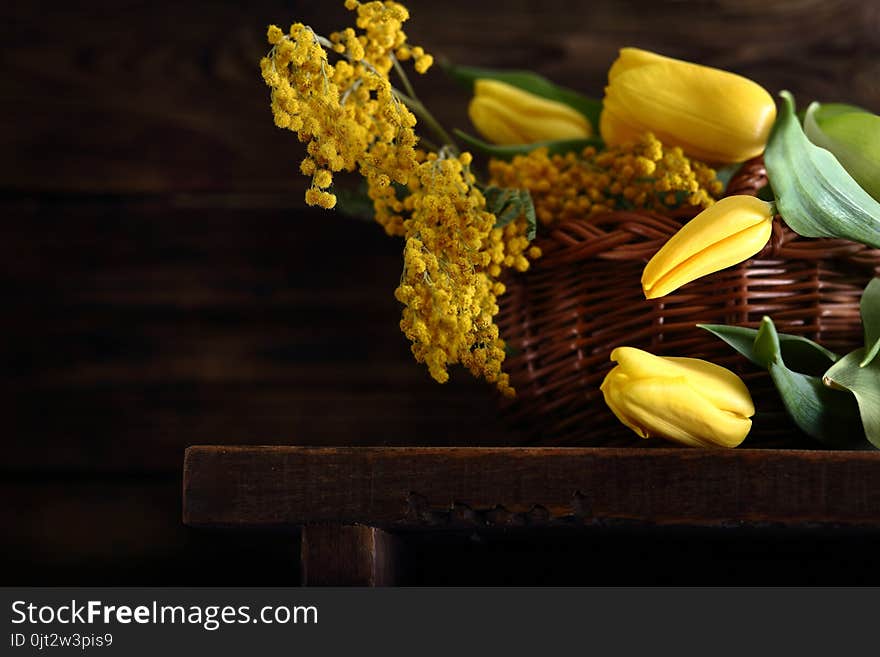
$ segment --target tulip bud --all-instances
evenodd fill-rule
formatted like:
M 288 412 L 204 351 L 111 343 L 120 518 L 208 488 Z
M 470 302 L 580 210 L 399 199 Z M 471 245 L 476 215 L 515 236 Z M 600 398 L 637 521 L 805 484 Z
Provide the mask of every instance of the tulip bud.
M 644 270 L 641 281 L 646 299 L 661 297 L 698 278 L 744 261 L 759 252 L 769 241 L 772 231 L 772 223 L 775 210 L 774 204 L 763 201 L 753 196 L 739 195 L 723 198 L 699 214 L 681 228 L 650 260 Z
M 687 155 L 706 162 L 719 163 L 740 162 L 762 154 L 776 116 L 776 107 L 770 94 L 756 83 L 736 74 L 662 56 L 635 48 L 623 48 L 609 71 L 609 83 L 605 90 L 604 107 L 600 120 L 601 137 L 610 145 L 636 140 L 643 132 L 651 132 L 666 145 L 681 147 Z
M 509 84 L 493 79 L 477 79 L 474 84 L 475 94 L 468 107 L 470 119 L 482 136 L 491 142 L 502 145 L 525 144 L 538 142 L 586 138 L 592 136 L 592 128 L 586 117 L 568 105 L 541 97 Z
M 717 447 L 735 447 L 742 443 L 751 428 L 751 417 L 755 411 L 749 392 L 742 380 L 729 370 L 704 360 L 675 357 L 659 357 L 635 348 L 620 347 L 611 352 L 611 360 L 618 363 L 606 377 L 601 386 L 606 403 L 621 422 L 643 438 L 659 437 L 690 446 Z

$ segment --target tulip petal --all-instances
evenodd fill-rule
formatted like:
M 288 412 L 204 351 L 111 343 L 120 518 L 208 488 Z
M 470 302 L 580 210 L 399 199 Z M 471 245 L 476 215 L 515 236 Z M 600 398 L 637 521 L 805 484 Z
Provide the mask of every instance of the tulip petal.
M 599 129 L 603 139 L 606 143 L 611 144 L 634 143 L 642 136 L 645 130 L 638 126 L 627 123 L 625 118 L 614 113 L 606 107 L 603 110 L 600 116 Z
M 630 382 L 630 377 L 625 374 L 622 367 L 618 365 L 613 368 L 605 378 L 600 387 L 607 405 L 618 419 L 622 423 L 643 438 L 650 437 L 641 427 L 631 422 L 628 418 L 625 408 L 622 403 L 619 392 L 622 388 Z
M 630 347 L 618 347 L 611 352 L 611 360 L 617 362 L 622 371 L 634 379 L 663 377 L 670 378 L 679 378 L 683 377 L 713 405 L 722 410 L 746 417 L 752 416 L 756 411 L 747 387 L 739 377 L 728 369 L 707 361 L 699 359 L 679 357 L 661 357 L 642 350 Z
M 471 121 L 478 131 L 487 139 L 492 142 L 501 144 L 524 143 L 528 141 L 525 135 L 519 131 L 515 123 L 511 123 L 508 109 L 497 101 L 486 97 L 474 97 L 470 102 L 468 110 Z
M 625 49 L 610 70 L 603 111 L 617 118 L 614 122 L 605 121 L 605 126 L 625 124 L 640 132 L 650 131 L 665 144 L 680 146 L 688 155 L 709 162 L 738 162 L 757 156 L 763 151 L 776 116 L 775 104 L 769 93 L 753 81 L 730 72 L 672 59 L 635 49 Z M 618 143 L 612 130 L 601 134 L 608 144 Z
M 467 87 L 469 91 L 473 91 L 475 83 L 479 80 L 497 80 L 540 97 L 559 102 L 572 108 L 586 117 L 591 126 L 598 125 L 602 104 L 599 100 L 585 96 L 578 92 L 555 84 L 546 78 L 530 71 L 514 70 L 498 70 L 465 66 L 456 66 L 446 63 L 442 65 L 446 72 Z
M 641 379 L 632 379 L 619 386 L 610 387 L 614 403 L 626 414 L 629 426 L 637 426 L 636 433 L 642 436 L 665 438 L 685 445 L 703 447 L 735 447 L 742 443 L 751 428 L 751 419 L 716 408 L 683 377 L 674 378 L 654 377 Z
M 541 141 L 585 138 L 591 136 L 592 128 L 585 116 L 563 103 L 543 98 L 498 80 L 482 79 L 474 83 L 475 94 L 469 106 L 470 117 L 478 131 L 491 141 L 504 144 L 519 144 Z
M 739 263 L 756 254 L 765 246 L 772 233 L 773 205 L 754 197 L 742 195 L 724 198 L 712 205 L 682 227 L 651 259 L 643 272 L 642 283 L 647 299 L 661 297 L 700 277 Z
M 651 64 L 673 62 L 684 63 L 684 62 L 649 51 L 642 49 L 630 47 L 624 47 L 619 50 L 619 56 L 612 65 L 607 76 L 610 83 L 621 74 L 629 70 Z
M 772 228 L 770 223 L 753 226 L 710 246 L 706 250 L 679 264 L 658 281 L 656 285 L 646 292 L 646 298 L 651 299 L 664 296 L 688 283 L 715 272 L 740 263 L 755 255 L 765 246 L 771 236 Z

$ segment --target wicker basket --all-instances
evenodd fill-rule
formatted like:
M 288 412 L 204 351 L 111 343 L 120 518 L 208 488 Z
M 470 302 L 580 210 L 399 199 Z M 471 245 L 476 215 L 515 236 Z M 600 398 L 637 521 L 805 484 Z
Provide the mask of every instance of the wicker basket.
M 544 253 L 527 274 L 509 278 L 497 322 L 512 352 L 505 363 L 518 397 L 503 406 L 506 415 L 531 443 L 593 445 L 652 444 L 641 440 L 620 424 L 604 403 L 599 386 L 612 365 L 608 357 L 613 348 L 624 345 L 642 348 L 655 354 L 700 357 L 726 366 L 743 376 L 756 402 L 757 413 L 746 445 L 754 447 L 813 447 L 789 419 L 767 373 L 756 368 L 715 337 L 693 326 L 698 323 L 721 323 L 756 327 L 764 314 L 772 317 L 781 332 L 803 335 L 843 354 L 863 343 L 858 301 L 866 284 L 880 268 L 880 251 L 847 241 L 799 238 L 777 216 L 770 242 L 764 250 L 749 261 L 702 278 L 661 299 L 646 302 L 639 282 L 647 260 L 696 212 L 691 208 L 670 216 L 636 212 L 614 212 L 556 225 L 538 243 Z M 766 183 L 766 172 L 761 158 L 748 162 L 728 185 L 727 194 L 753 194 Z

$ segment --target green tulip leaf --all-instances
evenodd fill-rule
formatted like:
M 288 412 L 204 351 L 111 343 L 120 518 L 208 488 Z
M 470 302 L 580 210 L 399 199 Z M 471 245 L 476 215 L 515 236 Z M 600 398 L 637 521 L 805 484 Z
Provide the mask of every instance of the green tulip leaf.
M 864 367 L 859 365 L 865 356 L 865 349 L 859 349 L 847 355 L 830 368 L 824 377 L 826 384 L 847 390 L 852 393 L 857 402 L 865 435 L 869 442 L 874 446 L 880 448 L 880 360 L 874 360 Z M 841 427 L 840 432 L 846 431 Z
M 823 444 L 837 448 L 850 447 L 859 442 L 863 434 L 858 419 L 858 408 L 855 397 L 847 391 L 834 389 L 825 385 L 820 375 L 807 374 L 793 370 L 784 356 L 789 355 L 800 363 L 797 367 L 822 372 L 837 360 L 837 356 L 819 345 L 802 337 L 778 334 L 771 319 L 765 316 L 758 330 L 722 325 L 698 325 L 725 341 L 740 353 L 768 371 L 790 416 L 801 430 Z M 750 337 L 753 344 L 747 344 Z
M 813 103 L 807 110 L 804 120 L 804 130 L 807 136 L 813 143 L 830 151 L 857 183 L 876 200 L 880 200 L 880 117 L 855 106 L 839 104 L 823 104 Z
M 444 62 L 443 68 L 451 77 L 464 85 L 472 92 L 474 83 L 478 79 L 492 79 L 506 83 L 541 97 L 568 105 L 588 118 L 594 131 L 598 130 L 600 116 L 602 108 L 602 102 L 579 93 L 575 91 L 555 84 L 546 78 L 530 71 L 514 70 L 505 71 L 465 66 L 456 66 Z
M 788 369 L 782 364 L 773 364 L 768 370 L 790 416 L 803 432 L 829 447 L 839 448 L 852 446 L 861 441 L 863 433 L 858 421 L 858 407 L 852 394 L 825 386 L 821 378 L 800 374 Z
M 459 129 L 454 129 L 455 135 L 468 145 L 485 154 L 501 160 L 510 160 L 519 155 L 525 155 L 539 148 L 546 147 L 550 155 L 581 151 L 587 147 L 592 146 L 598 149 L 604 147 L 604 142 L 599 137 L 592 137 L 577 139 L 535 142 L 528 144 L 504 145 L 490 144 Z
M 758 357 L 754 350 L 754 342 L 758 330 L 737 326 L 702 324 L 697 324 L 698 327 L 708 331 L 721 339 L 756 365 L 766 369 L 768 363 L 761 361 Z
M 781 352 L 781 348 L 779 336 L 774 323 L 768 317 L 764 317 L 756 335 L 753 347 L 756 356 L 759 362 L 764 363 L 768 369 L 775 364 L 784 364 L 783 358 Z
M 821 376 L 829 366 L 838 360 L 839 356 L 822 346 L 804 337 L 782 333 L 777 335 L 782 360 L 790 367 L 800 373 L 817 376 Z M 741 354 L 758 366 L 767 369 L 770 363 L 755 351 L 755 343 L 759 330 L 736 326 L 699 324 L 697 326 L 719 337 Z M 773 356 L 775 350 L 771 348 L 769 356 Z
M 866 367 L 874 360 L 880 350 L 880 278 L 875 277 L 867 286 L 863 293 L 860 304 L 860 308 L 865 340 L 865 351 L 864 358 L 860 363 L 860 367 Z
M 840 103 L 817 103 L 818 108 L 814 113 L 814 117 L 820 124 L 827 120 L 843 114 L 858 113 L 870 113 L 865 109 L 855 105 Z M 804 119 L 806 118 L 806 111 L 805 114 Z
M 788 91 L 782 91 L 783 102 L 765 152 L 765 162 L 769 179 L 775 195 L 778 211 L 788 225 L 797 233 L 806 237 L 833 237 L 850 239 L 880 249 L 880 203 L 856 182 L 831 152 L 812 143 L 805 134 L 794 112 L 794 99 Z

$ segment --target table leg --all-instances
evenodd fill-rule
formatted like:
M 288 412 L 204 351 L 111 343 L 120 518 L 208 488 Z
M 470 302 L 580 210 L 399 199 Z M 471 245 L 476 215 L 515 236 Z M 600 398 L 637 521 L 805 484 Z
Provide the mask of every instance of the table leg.
M 397 538 L 381 529 L 362 525 L 320 524 L 303 525 L 301 540 L 301 564 L 303 585 L 312 586 L 387 586 L 395 584 L 399 572 Z

